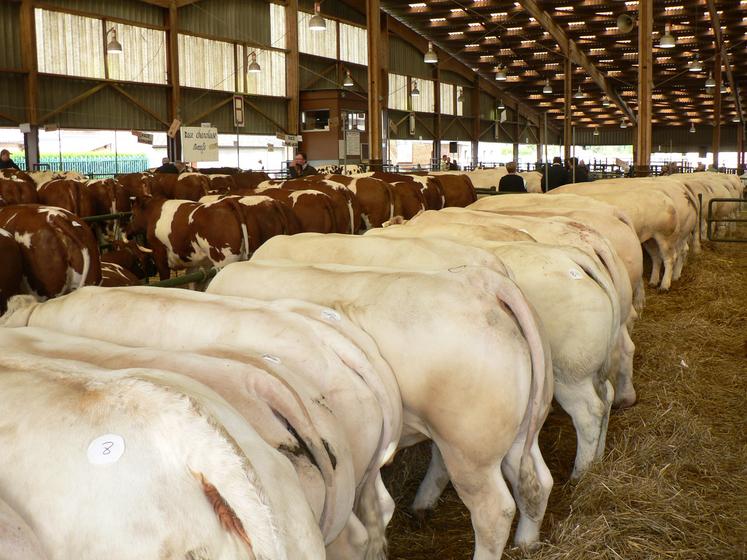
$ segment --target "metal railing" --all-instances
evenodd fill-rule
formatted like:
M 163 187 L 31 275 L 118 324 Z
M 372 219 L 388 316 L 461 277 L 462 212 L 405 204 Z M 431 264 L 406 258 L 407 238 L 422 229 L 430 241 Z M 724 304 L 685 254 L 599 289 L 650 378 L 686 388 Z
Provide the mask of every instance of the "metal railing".
M 716 238 L 713 224 L 726 223 L 747 223 L 747 218 L 740 217 L 724 219 L 715 219 L 713 216 L 713 207 L 714 203 L 728 203 L 743 204 L 747 203 L 747 199 L 739 198 L 714 198 L 708 201 L 706 224 L 707 226 L 707 239 L 712 242 L 737 243 L 747 243 L 747 238 Z M 700 205 L 702 214 L 702 195 L 699 195 Z

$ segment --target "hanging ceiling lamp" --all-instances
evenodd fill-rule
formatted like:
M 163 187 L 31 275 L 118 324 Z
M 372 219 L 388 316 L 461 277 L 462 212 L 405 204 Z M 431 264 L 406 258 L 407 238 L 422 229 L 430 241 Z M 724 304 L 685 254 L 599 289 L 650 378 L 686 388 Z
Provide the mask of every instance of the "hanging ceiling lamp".
M 507 77 L 505 69 L 502 65 L 499 65 L 496 70 L 497 70 L 495 79 L 498 81 L 506 81 Z
M 417 86 L 417 83 L 414 79 L 412 82 L 412 88 L 410 94 L 412 97 L 416 97 L 420 95 L 420 92 Z
M 622 129 L 626 129 L 627 128 L 627 124 L 624 118 L 623 118 L 620 124 L 620 128 Z
M 727 94 L 728 92 L 728 88 L 726 84 L 722 81 L 720 91 L 721 94 Z
M 438 57 L 435 51 L 434 51 L 432 43 L 428 42 L 428 49 L 424 56 L 424 62 L 427 64 L 438 64 Z
M 691 122 L 691 125 L 689 131 L 690 133 L 694 133 L 696 132 L 696 128 L 695 127 L 694 122 Z
M 324 18 L 320 15 L 320 2 L 315 2 L 314 9 L 314 15 L 310 18 L 309 23 L 309 29 L 313 31 L 326 31 L 326 22 Z
M 732 122 L 739 123 L 741 120 L 740 115 L 736 113 L 732 120 Z
M 463 103 L 465 99 L 464 93 L 464 89 L 460 87 L 459 92 L 457 97 L 457 101 L 460 103 Z
M 611 104 L 609 99 L 605 96 L 602 102 L 602 106 L 606 108 L 610 107 Z
M 709 72 L 708 77 L 705 83 L 705 86 L 706 90 L 711 90 L 715 89 L 716 85 L 716 83 L 712 76 L 711 72 Z
M 585 97 L 584 93 L 582 92 L 581 85 L 579 85 L 578 88 L 577 92 L 574 94 L 574 98 L 577 99 L 581 99 Z
M 693 60 L 688 63 L 688 70 L 691 72 L 698 72 L 702 71 L 703 68 L 698 56 L 698 54 L 695 54 Z
M 256 59 L 256 54 L 257 53 L 253 52 L 248 55 L 251 57 L 251 61 L 248 66 L 247 68 L 247 72 L 250 73 L 257 73 L 261 72 L 261 68 Z
M 111 40 L 107 43 L 106 48 L 107 54 L 111 54 L 120 55 L 124 52 L 121 44 L 117 39 L 117 30 L 113 27 L 107 31 L 107 35 L 111 34 L 112 36 Z
M 593 132 L 593 136 L 597 137 L 601 135 L 600 134 L 598 127 L 595 127 Z
M 498 105 L 498 110 L 504 110 L 505 108 L 505 106 L 502 100 L 499 100 Z
M 542 90 L 544 94 L 552 94 L 552 89 L 549 78 L 548 78 Z
M 354 82 L 351 75 L 350 70 L 346 70 L 346 74 L 343 82 L 343 86 L 346 87 L 352 87 L 354 86 Z
M 676 41 L 675 37 L 671 34 L 671 24 L 667 23 L 665 26 L 665 34 L 661 37 L 658 47 L 664 49 L 668 49 L 676 47 Z

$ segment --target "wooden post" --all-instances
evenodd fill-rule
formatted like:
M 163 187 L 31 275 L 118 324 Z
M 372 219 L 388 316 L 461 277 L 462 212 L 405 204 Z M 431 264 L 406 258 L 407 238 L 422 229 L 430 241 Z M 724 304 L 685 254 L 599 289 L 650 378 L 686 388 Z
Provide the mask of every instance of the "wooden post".
M 639 5 L 638 30 L 639 52 L 638 85 L 638 114 L 636 130 L 636 149 L 635 160 L 636 174 L 645 176 L 649 174 L 652 134 L 652 69 L 653 65 L 652 52 L 652 39 L 651 34 L 653 22 L 653 0 L 640 0 Z
M 567 56 L 564 60 L 564 136 L 564 160 L 568 161 L 571 156 L 572 132 L 572 111 L 573 95 L 572 72 L 572 62 Z
M 24 134 L 25 155 L 27 170 L 33 170 L 34 165 L 38 164 L 40 159 L 38 137 L 38 127 L 39 123 L 38 112 L 38 71 L 34 8 L 32 0 L 22 0 L 20 9 L 19 20 L 22 62 L 26 73 L 25 94 L 26 118 L 31 127 L 31 131 Z
M 514 140 L 513 147 L 513 154 L 512 158 L 513 162 L 518 165 L 519 155 L 519 148 L 521 128 L 520 127 L 520 118 L 519 105 L 517 104 L 515 108 Z
M 481 128 L 480 94 L 480 80 L 479 76 L 476 76 L 473 84 L 471 102 L 471 112 L 473 120 L 472 127 L 472 165 L 476 167 L 479 162 L 479 144 Z
M 713 94 L 714 99 L 713 108 L 713 136 L 712 143 L 713 165 L 717 170 L 719 167 L 719 157 L 721 133 L 721 91 L 720 93 L 722 79 L 721 56 L 720 51 L 717 51 L 714 60 L 714 69 L 713 76 L 716 83 Z
M 434 92 L 434 127 L 433 154 L 432 163 L 435 164 L 437 170 L 440 165 L 442 152 L 441 148 L 442 136 L 441 101 L 440 78 L 440 70 L 438 62 L 433 70 Z
M 537 125 L 537 137 L 536 152 L 537 156 L 536 159 L 536 163 L 539 163 L 543 161 L 543 147 L 546 142 L 544 131 L 542 125 L 538 120 Z
M 287 114 L 287 133 L 294 135 L 300 134 L 299 124 L 300 120 L 300 58 L 298 44 L 298 0 L 288 0 L 285 11 L 286 33 L 286 47 L 288 51 L 286 58 L 286 93 L 288 97 Z
M 181 111 L 180 109 L 181 101 L 178 46 L 178 15 L 176 1 L 172 0 L 169 6 L 167 16 L 167 30 L 168 50 L 167 69 L 169 78 L 170 92 L 169 114 L 171 120 L 181 118 Z M 167 138 L 167 148 L 168 156 L 171 161 L 181 161 L 181 148 L 180 135 L 178 134 L 174 139 Z
M 383 91 L 382 84 L 383 80 L 381 60 L 382 54 L 381 12 L 379 0 L 366 0 L 366 13 L 368 25 L 368 102 L 369 124 L 369 140 L 370 164 L 373 169 L 381 169 L 383 164 L 382 149 L 382 127 Z

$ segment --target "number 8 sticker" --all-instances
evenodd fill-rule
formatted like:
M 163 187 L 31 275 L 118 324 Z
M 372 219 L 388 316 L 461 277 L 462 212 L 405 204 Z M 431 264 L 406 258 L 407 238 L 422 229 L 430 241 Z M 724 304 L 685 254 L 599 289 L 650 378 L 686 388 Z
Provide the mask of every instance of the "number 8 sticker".
M 96 438 L 89 444 L 87 452 L 87 457 L 90 463 L 96 465 L 101 465 L 115 463 L 121 458 L 125 450 L 125 442 L 121 435 L 113 434 L 106 434 Z

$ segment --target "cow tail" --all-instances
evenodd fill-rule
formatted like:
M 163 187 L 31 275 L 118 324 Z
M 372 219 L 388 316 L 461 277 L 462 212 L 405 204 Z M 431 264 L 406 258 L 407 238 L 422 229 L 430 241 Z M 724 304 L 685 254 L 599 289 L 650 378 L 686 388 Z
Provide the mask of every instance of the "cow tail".
M 336 220 L 336 214 L 332 199 L 330 196 L 323 192 L 323 197 L 322 199 L 326 208 L 331 221 L 333 233 L 338 233 L 338 228 Z
M 68 286 L 72 290 L 80 288 L 86 285 L 86 280 L 91 269 L 92 257 L 90 250 L 78 236 L 75 226 L 65 219 L 57 216 L 53 216 L 50 222 L 53 226 L 60 242 L 62 246 L 67 249 L 68 264 L 70 267 L 72 260 L 72 256 L 69 245 L 62 236 L 66 235 L 71 239 L 81 254 L 83 261 L 83 268 L 79 285 L 75 286 Z M 72 218 L 77 220 L 77 217 Z M 83 225 L 80 227 L 87 227 Z
M 250 250 L 248 228 L 241 205 L 236 198 L 228 198 L 226 200 L 228 201 L 230 206 L 237 218 L 242 238 L 242 244 L 239 252 L 240 254 L 240 260 L 248 260 L 250 256 Z
M 529 516 L 533 519 L 538 519 L 544 510 L 542 489 L 538 474 L 538 469 L 531 454 L 531 450 L 548 411 L 552 392 L 552 361 L 549 347 L 535 312 L 517 285 L 506 276 L 496 275 L 498 279 L 497 301 L 506 305 L 514 316 L 528 344 L 532 369 L 529 398 L 523 421 L 521 425 L 526 437 L 521 456 L 519 474 L 519 491 L 527 505 Z

